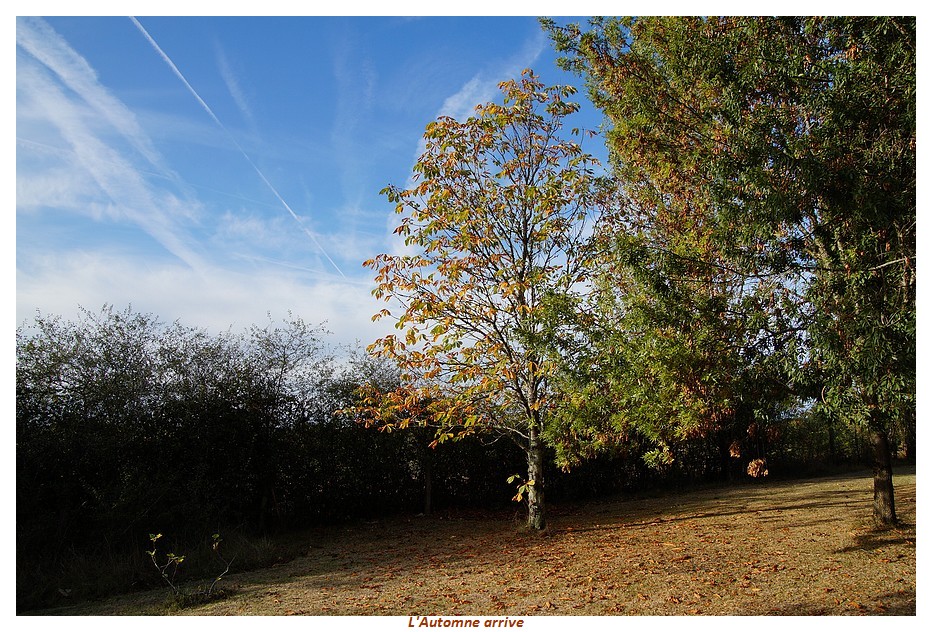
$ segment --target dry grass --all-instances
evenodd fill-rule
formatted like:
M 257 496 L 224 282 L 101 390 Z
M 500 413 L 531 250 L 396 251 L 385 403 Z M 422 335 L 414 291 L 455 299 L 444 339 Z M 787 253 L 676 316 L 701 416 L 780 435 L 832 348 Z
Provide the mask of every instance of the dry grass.
M 645 499 L 623 499 L 551 508 L 549 530 L 543 535 L 525 532 L 511 514 L 463 514 L 441 517 L 411 517 L 309 532 L 306 555 L 269 569 L 233 575 L 224 584 L 234 592 L 228 599 L 184 610 L 183 614 L 310 615 L 769 615 L 916 614 L 915 470 L 895 472 L 897 511 L 902 523 L 897 529 L 877 533 L 870 526 L 872 482 L 867 474 L 720 488 Z M 165 591 L 152 591 L 50 611 L 46 614 L 165 614 Z

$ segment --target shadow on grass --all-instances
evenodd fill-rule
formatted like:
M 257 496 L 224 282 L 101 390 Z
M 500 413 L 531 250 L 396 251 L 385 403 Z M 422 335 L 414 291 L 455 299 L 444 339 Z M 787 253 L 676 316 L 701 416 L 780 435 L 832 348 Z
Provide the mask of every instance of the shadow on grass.
M 758 514 L 758 520 L 765 522 L 783 522 L 783 512 L 870 507 L 871 491 L 869 487 L 850 487 L 846 484 L 868 483 L 871 476 L 863 471 L 822 478 L 731 485 L 699 491 L 696 498 L 685 503 L 673 504 L 669 501 L 675 494 L 633 499 L 618 499 L 606 502 L 604 508 L 597 510 L 598 514 L 605 516 L 605 521 L 587 515 L 586 523 L 573 525 L 572 530 L 577 532 L 628 529 L 686 521 L 725 518 Z M 794 516 L 793 526 L 812 526 L 832 522 L 831 518 L 806 521 L 804 516 Z M 823 485 L 827 480 L 846 486 L 836 490 L 807 491 L 807 488 Z M 895 472 L 893 477 L 915 475 L 915 466 L 903 466 Z M 572 512 L 566 517 L 577 521 L 583 516 Z M 780 496 L 788 492 L 795 497 L 781 500 Z M 715 509 L 709 510 L 711 504 Z
M 594 549 L 626 529 L 641 537 L 654 526 L 668 524 L 677 530 L 686 521 L 706 521 L 700 528 L 712 526 L 731 538 L 733 529 L 740 538 L 742 529 L 791 527 L 804 529 L 819 523 L 838 521 L 838 516 L 870 515 L 869 475 L 861 473 L 800 481 L 777 481 L 700 490 L 694 493 L 632 499 L 611 498 L 605 502 L 552 507 L 550 532 L 543 534 L 523 532 L 510 511 L 460 513 L 427 517 L 389 519 L 339 528 L 312 529 L 295 537 L 295 557 L 275 566 L 230 577 L 230 588 L 236 592 L 233 602 L 244 602 L 278 592 L 327 590 L 349 594 L 361 590 L 371 590 L 387 576 L 418 576 L 422 569 L 476 567 L 484 563 L 489 570 L 496 560 L 521 560 L 533 556 L 539 569 L 565 561 L 562 546 L 582 554 L 571 533 L 595 532 L 589 541 Z M 836 606 L 809 600 L 804 589 L 787 598 L 787 606 L 776 602 L 748 614 L 805 615 L 832 614 L 915 614 L 915 593 L 885 593 L 862 607 Z M 908 534 L 913 525 L 903 525 L 902 532 L 862 532 L 855 544 L 835 552 L 842 553 L 916 541 Z M 581 576 L 596 575 L 603 561 L 594 558 L 578 571 Z M 751 517 L 761 525 L 741 525 L 740 516 Z M 844 533 L 829 546 L 850 543 Z M 830 480 L 836 488 L 825 489 L 817 487 Z M 159 614 L 157 607 L 143 613 Z M 643 546 L 657 545 L 645 539 Z
M 854 534 L 854 544 L 837 549 L 837 553 L 847 553 L 857 551 L 875 551 L 892 545 L 911 545 L 915 543 L 916 537 L 914 524 L 901 522 L 896 527 L 883 529 L 873 528 L 865 532 Z
M 905 592 L 890 592 L 880 595 L 869 603 L 850 602 L 839 604 L 845 612 L 858 615 L 916 616 L 916 606 L 915 593 Z M 777 616 L 819 616 L 839 614 L 838 607 L 833 608 L 825 605 L 811 602 L 798 602 L 769 608 L 766 612 L 749 614 L 761 614 Z
M 709 511 L 691 512 L 689 506 L 669 507 L 662 507 L 656 516 L 648 517 L 642 516 L 650 510 L 639 509 L 628 516 L 635 521 L 629 522 L 616 522 L 612 524 L 592 524 L 584 526 L 575 526 L 571 529 L 578 532 L 626 529 L 634 529 L 661 524 L 698 520 L 712 519 L 759 514 L 758 520 L 769 522 L 780 521 L 779 514 L 790 511 L 802 511 L 835 507 L 844 508 L 856 507 L 864 504 L 863 499 L 852 498 L 849 490 L 840 490 L 832 492 L 823 492 L 809 496 L 807 501 L 788 503 L 777 503 L 761 506 L 753 506 L 742 500 L 740 504 L 724 501 L 720 511 Z M 831 521 L 831 519 L 804 522 L 794 521 L 795 526 L 813 525 Z M 663 514 L 672 510 L 680 514 L 672 516 Z

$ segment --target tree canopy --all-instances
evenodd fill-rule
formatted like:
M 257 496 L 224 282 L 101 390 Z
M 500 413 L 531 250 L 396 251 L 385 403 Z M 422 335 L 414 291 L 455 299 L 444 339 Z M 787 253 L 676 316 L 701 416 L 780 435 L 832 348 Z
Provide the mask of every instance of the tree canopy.
M 716 308 L 696 311 L 705 331 L 719 331 L 732 314 L 739 318 L 746 342 L 752 340 L 769 356 L 782 355 L 785 388 L 835 416 L 871 429 L 879 457 L 875 469 L 875 519 L 883 524 L 894 521 L 887 437 L 894 426 L 915 417 L 915 19 L 909 18 L 730 18 L 593 18 L 587 31 L 577 25 L 561 28 L 544 21 L 568 68 L 586 75 L 594 103 L 605 111 L 612 128 L 605 133 L 624 198 L 615 233 L 640 233 L 636 248 L 651 253 L 654 268 L 675 261 L 675 269 L 662 271 L 659 295 L 685 272 L 692 284 L 704 276 L 707 292 L 689 292 L 689 300 L 720 294 L 725 301 Z M 616 248 L 623 258 L 631 259 L 631 248 Z M 724 361 L 716 372 L 720 377 L 730 370 Z
M 527 491 L 531 527 L 544 528 L 541 433 L 554 398 L 551 366 L 539 343 L 549 319 L 549 304 L 581 294 L 585 273 L 584 245 L 600 202 L 601 182 L 595 171 L 596 161 L 575 142 L 565 140 L 564 119 L 579 108 L 567 99 L 574 93 L 570 86 L 545 87 L 533 73 L 526 70 L 521 80 L 502 83 L 503 102 L 478 106 L 475 115 L 462 122 L 444 116 L 426 127 L 426 147 L 415 167 L 411 188 L 389 187 L 383 191 L 402 217 L 396 232 L 406 238 L 407 254 L 383 254 L 365 263 L 377 273 L 375 295 L 402 307 L 395 324 L 401 335 L 384 336 L 369 349 L 395 361 L 401 369 L 402 388 L 378 398 L 379 417 L 387 424 L 429 423 L 437 427 L 439 440 L 479 431 L 491 431 L 518 441 L 528 455 L 529 474 L 522 487 Z M 393 317 L 388 307 L 375 318 Z

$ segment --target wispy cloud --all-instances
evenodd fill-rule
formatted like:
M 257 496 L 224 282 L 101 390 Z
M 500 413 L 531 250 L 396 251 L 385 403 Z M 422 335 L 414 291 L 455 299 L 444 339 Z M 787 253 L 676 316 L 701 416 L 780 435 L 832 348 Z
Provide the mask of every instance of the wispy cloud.
M 99 195 L 99 187 L 87 176 L 76 162 L 72 151 L 24 139 L 17 138 L 17 149 L 16 209 L 18 213 L 26 213 L 51 207 L 74 213 L 84 213 L 88 211 L 88 202 Z
M 45 169 L 34 171 L 27 168 L 17 172 L 17 185 L 33 207 L 50 206 L 70 194 L 61 187 L 71 184 L 77 199 L 93 199 L 96 204 L 88 204 L 86 208 L 106 208 L 109 215 L 134 223 L 185 263 L 195 268 L 203 265 L 202 259 L 178 225 L 191 219 L 194 205 L 163 188 L 156 190 L 148 186 L 144 173 L 154 171 L 183 188 L 180 179 L 170 171 L 130 111 L 101 85 L 87 62 L 67 45 L 44 21 L 34 18 L 17 18 L 17 45 L 26 55 L 17 61 L 17 113 L 22 110 L 29 113 L 21 133 L 42 129 L 37 135 L 51 138 L 61 145 L 57 162 L 46 148 L 44 157 L 31 159 L 42 161 Z M 58 181 L 58 186 L 44 193 L 40 187 L 49 176 L 49 166 L 70 169 L 72 177 Z M 29 165 L 30 156 L 25 156 L 17 163 Z M 31 141 L 27 136 L 18 145 L 18 149 Z
M 475 114 L 476 106 L 495 100 L 500 94 L 499 84 L 504 81 L 518 77 L 524 69 L 532 67 L 547 45 L 546 35 L 542 31 L 525 42 L 520 51 L 512 58 L 506 60 L 498 66 L 476 74 L 455 93 L 445 98 L 435 117 L 448 116 L 458 120 L 463 120 Z M 415 159 L 419 158 L 426 146 L 423 137 L 419 142 Z M 409 179 L 408 186 L 412 183 Z
M 217 43 L 215 47 L 216 51 L 217 61 L 220 74 L 231 96 L 240 112 L 251 128 L 255 128 L 255 122 L 252 110 L 235 74 L 222 47 Z
M 445 99 L 434 118 L 446 116 L 462 121 L 475 114 L 476 106 L 493 101 L 500 95 L 499 86 L 501 82 L 519 77 L 522 71 L 533 66 L 547 46 L 547 37 L 542 31 L 526 41 L 520 50 L 511 58 L 496 66 L 476 74 L 456 92 Z M 402 238 L 393 233 L 401 220 L 393 213 L 388 216 L 386 223 L 386 239 L 393 254 L 400 255 L 410 255 L 417 251 L 415 247 L 404 244 Z M 418 161 L 426 149 L 426 142 L 422 137 L 418 142 L 415 153 L 414 162 Z M 415 185 L 413 169 L 405 184 L 405 188 L 411 188 Z
M 436 116 L 448 116 L 461 120 L 473 115 L 476 106 L 496 99 L 500 93 L 498 85 L 503 81 L 517 78 L 524 69 L 532 67 L 547 45 L 546 35 L 542 31 L 525 42 L 523 46 L 512 58 L 504 60 L 500 65 L 477 74 L 464 84 L 459 91 L 445 99 Z
M 345 274 L 323 247 L 313 232 L 307 228 L 302 220 L 291 207 L 244 150 L 237 140 L 193 87 L 170 58 L 134 16 L 129 18 L 154 49 L 187 88 L 210 117 L 227 135 L 232 143 L 254 170 L 262 181 L 299 225 L 301 229 L 340 275 L 345 278 Z
M 16 253 L 16 319 L 21 323 L 33 317 L 37 308 L 49 314 L 73 315 L 78 304 L 94 310 L 107 303 L 153 312 L 160 317 L 219 330 L 263 321 L 269 306 L 283 306 L 311 320 L 330 321 L 338 341 L 350 343 L 357 337 L 378 337 L 369 317 L 377 310 L 367 290 L 336 275 L 294 264 L 288 253 L 298 250 L 297 232 L 283 220 L 230 214 L 210 223 L 212 233 L 199 240 L 191 236 L 199 221 L 208 218 L 185 184 L 170 169 L 130 110 L 99 83 L 91 67 L 42 20 L 26 19 L 17 22 L 17 207 L 21 213 L 55 210 L 60 213 L 78 213 L 114 224 L 135 225 L 177 258 L 155 259 L 137 254 L 132 243 L 115 243 L 107 248 L 91 250 L 76 232 L 68 248 L 30 247 Z M 211 254 L 214 238 L 219 240 L 225 258 L 239 258 L 249 264 L 233 267 L 218 264 Z M 254 254 L 266 251 L 279 253 L 279 260 Z
M 73 91 L 95 111 L 101 115 L 152 164 L 162 166 L 162 161 L 158 153 L 130 110 L 101 86 L 95 72 L 85 59 L 76 53 L 59 34 L 40 18 L 18 17 L 16 33 L 17 45 L 50 70 L 68 88 Z
M 371 141 L 373 122 L 371 118 L 378 75 L 371 59 L 365 55 L 364 50 L 357 41 L 358 35 L 347 27 L 337 40 L 333 53 L 333 75 L 336 82 L 336 102 L 333 126 L 331 133 L 331 146 L 329 150 L 340 169 L 340 184 L 344 198 L 351 199 L 353 204 L 358 204 L 365 191 L 365 176 L 368 153 L 365 148 Z

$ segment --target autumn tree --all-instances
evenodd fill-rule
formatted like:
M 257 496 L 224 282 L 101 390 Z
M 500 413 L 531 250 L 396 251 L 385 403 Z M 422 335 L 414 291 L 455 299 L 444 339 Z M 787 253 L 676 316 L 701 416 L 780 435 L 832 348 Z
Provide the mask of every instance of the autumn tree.
M 418 423 L 435 427 L 438 441 L 481 432 L 514 440 L 527 455 L 527 474 L 516 497 L 527 496 L 529 528 L 544 529 L 544 445 L 542 437 L 556 393 L 551 379 L 553 366 L 541 348 L 541 335 L 550 317 L 549 304 L 583 293 L 584 256 L 583 249 L 599 199 L 600 181 L 594 171 L 597 162 L 576 143 L 565 139 L 564 120 L 579 108 L 567 99 L 575 92 L 568 86 L 547 87 L 529 70 L 519 80 L 502 83 L 503 101 L 477 106 L 475 115 L 461 122 L 445 116 L 429 124 L 424 135 L 426 148 L 415 166 L 412 187 L 404 189 L 392 186 L 383 191 L 402 218 L 395 232 L 405 238 L 407 254 L 382 254 L 364 264 L 376 272 L 375 296 L 401 308 L 396 317 L 388 307 L 374 318 L 396 318 L 398 333 L 382 337 L 369 348 L 400 366 L 402 386 L 370 403 L 384 427 L 401 427 Z
M 668 248 L 661 239 L 653 244 L 658 255 L 697 261 L 740 279 L 740 292 L 757 300 L 756 331 L 770 342 L 770 353 L 785 356 L 786 388 L 811 397 L 814 405 L 845 421 L 868 428 L 875 448 L 875 522 L 886 525 L 895 522 L 889 436 L 896 426 L 915 422 L 915 18 L 636 18 L 591 20 L 588 31 L 575 24 L 564 28 L 545 22 L 568 67 L 586 75 L 594 103 L 603 109 L 614 126 L 607 136 L 618 176 L 631 207 L 646 215 L 655 238 L 679 236 L 707 246 L 687 253 Z M 713 331 L 720 324 L 712 317 L 706 323 Z

